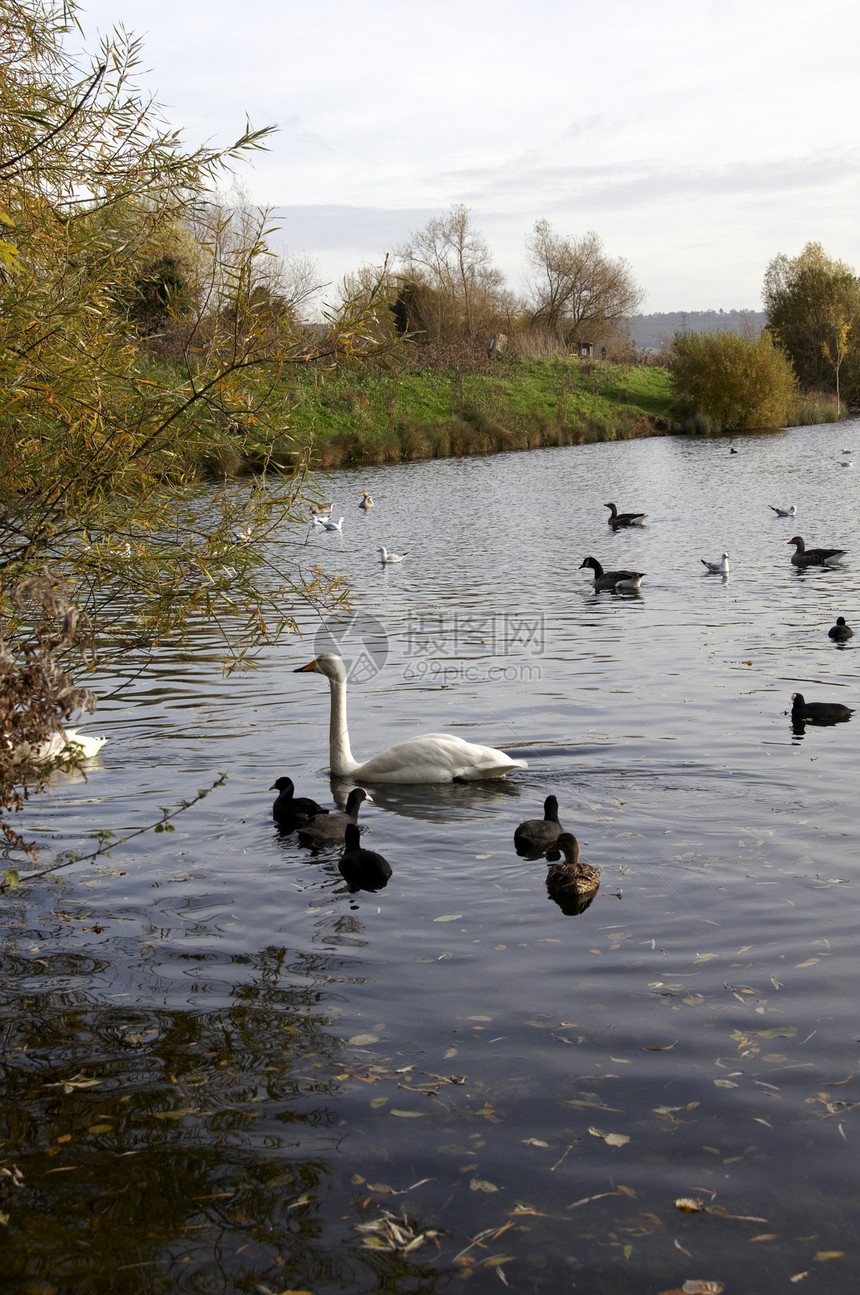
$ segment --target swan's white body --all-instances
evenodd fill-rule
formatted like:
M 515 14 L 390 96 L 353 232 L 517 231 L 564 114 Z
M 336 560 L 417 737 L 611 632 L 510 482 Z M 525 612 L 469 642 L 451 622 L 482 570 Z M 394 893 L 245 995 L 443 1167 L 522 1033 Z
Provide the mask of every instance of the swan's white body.
M 389 553 L 385 546 L 379 546 L 380 558 L 382 565 L 398 563 L 402 562 L 406 554 Z
M 719 562 L 712 562 L 705 560 L 701 560 L 706 567 L 709 574 L 716 574 L 727 575 L 729 572 L 729 554 L 724 551 Z
M 40 743 L 32 753 L 32 758 L 41 761 L 51 761 L 62 755 L 83 759 L 88 759 L 95 756 L 108 739 L 104 737 L 97 737 L 82 733 L 73 728 L 57 731 L 49 738 Z M 22 744 L 18 753 L 22 759 L 31 757 L 31 749 L 28 744 Z
M 334 654 L 324 654 L 294 672 L 318 672 L 329 679 L 331 700 L 329 745 L 331 773 L 337 777 L 351 777 L 361 781 L 421 784 L 453 781 L 457 779 L 484 779 L 501 778 L 514 769 L 527 767 L 527 761 L 513 759 L 501 750 L 471 743 L 451 734 L 427 734 L 400 742 L 364 762 L 356 761 L 351 752 L 347 724 L 346 675 L 341 658 Z

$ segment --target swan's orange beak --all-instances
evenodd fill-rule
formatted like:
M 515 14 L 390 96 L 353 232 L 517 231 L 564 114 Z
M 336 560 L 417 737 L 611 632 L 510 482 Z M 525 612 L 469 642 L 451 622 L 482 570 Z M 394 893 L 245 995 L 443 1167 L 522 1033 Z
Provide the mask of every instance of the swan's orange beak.
M 295 673 L 312 671 L 315 670 L 317 663 L 317 659 L 315 659 L 304 666 L 295 668 L 293 671 Z

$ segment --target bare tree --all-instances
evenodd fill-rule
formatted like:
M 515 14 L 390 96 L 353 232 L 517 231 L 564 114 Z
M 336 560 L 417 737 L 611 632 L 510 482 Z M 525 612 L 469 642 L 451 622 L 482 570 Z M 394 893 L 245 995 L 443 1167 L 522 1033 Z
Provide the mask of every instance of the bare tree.
M 398 249 L 397 256 L 403 267 L 403 277 L 425 289 L 422 299 L 422 323 L 425 331 L 434 332 L 433 341 L 476 340 L 484 333 L 494 331 L 504 281 L 502 273 L 493 265 L 492 255 L 484 238 L 473 226 L 469 208 L 457 203 L 445 215 L 433 218 L 421 229 L 413 233 L 407 243 Z
M 528 289 L 533 326 L 543 326 L 555 336 L 568 338 L 584 331 L 605 331 L 615 327 L 639 309 L 644 293 L 635 281 L 628 263 L 623 258 L 613 259 L 605 254 L 601 238 L 593 230 L 580 238 L 572 239 L 556 234 L 547 220 L 537 220 L 526 245 L 530 270 Z

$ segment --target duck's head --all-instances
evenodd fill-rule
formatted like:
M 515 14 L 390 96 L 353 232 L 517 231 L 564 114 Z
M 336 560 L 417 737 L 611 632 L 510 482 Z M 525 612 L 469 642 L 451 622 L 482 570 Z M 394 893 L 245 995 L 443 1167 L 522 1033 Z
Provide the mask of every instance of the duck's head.
M 572 833 L 566 832 L 562 832 L 557 838 L 555 844 L 556 848 L 561 850 L 564 855 L 564 860 L 567 865 L 576 865 L 579 861 L 580 850 L 578 841 Z

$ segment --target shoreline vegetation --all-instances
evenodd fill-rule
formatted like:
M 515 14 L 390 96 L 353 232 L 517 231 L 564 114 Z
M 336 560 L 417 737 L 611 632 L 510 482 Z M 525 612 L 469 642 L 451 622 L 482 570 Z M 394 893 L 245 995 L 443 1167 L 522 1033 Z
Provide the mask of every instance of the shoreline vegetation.
M 339 370 L 307 370 L 294 376 L 294 399 L 289 432 L 277 440 L 268 464 L 285 470 L 300 463 L 312 471 L 615 441 L 670 434 L 716 435 L 724 429 L 701 413 L 691 417 L 680 410 L 670 370 L 662 365 L 583 360 L 572 357 L 530 358 L 514 355 L 497 358 L 480 371 L 397 363 Z M 836 420 L 836 401 L 826 394 L 796 397 L 786 425 L 803 425 Z M 236 445 L 233 456 L 228 447 L 216 468 L 226 476 L 259 469 Z

